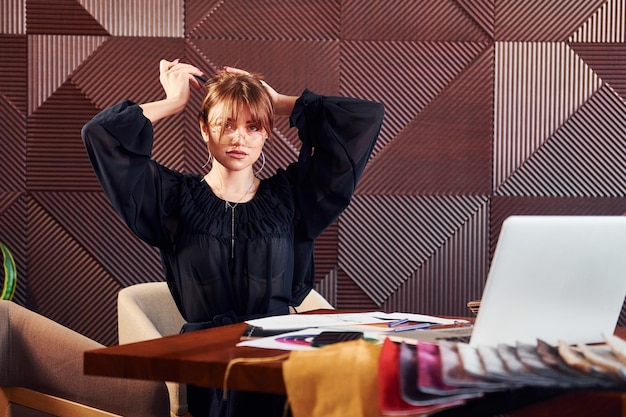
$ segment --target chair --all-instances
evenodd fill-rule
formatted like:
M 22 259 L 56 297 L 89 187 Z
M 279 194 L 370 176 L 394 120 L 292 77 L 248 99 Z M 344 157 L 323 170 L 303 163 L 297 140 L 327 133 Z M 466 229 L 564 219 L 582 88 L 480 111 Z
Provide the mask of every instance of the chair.
M 0 417 L 40 417 L 47 416 L 70 417 L 112 417 L 116 416 L 135 417 L 168 417 L 168 394 L 165 385 L 161 382 L 133 380 L 85 375 L 83 371 L 83 353 L 88 350 L 98 349 L 104 346 L 56 322 L 8 300 L 0 300 Z
M 166 282 L 152 282 L 136 284 L 122 289 L 118 294 L 118 338 L 120 344 L 132 343 L 141 341 L 154 339 L 169 335 L 178 334 L 185 321 L 181 315 L 172 297 Z M 185 385 L 173 382 L 166 382 L 170 400 L 170 416 L 184 416 L 188 414 Z
M 158 338 L 169 335 L 178 334 L 182 326 L 185 322 L 178 309 L 172 297 L 166 282 L 152 282 L 132 285 L 121 290 L 118 295 L 118 335 L 120 344 L 130 343 Z M 185 385 L 171 382 L 166 382 L 170 397 L 170 416 L 184 416 L 188 414 Z M 313 289 L 302 303 L 295 309 L 299 312 L 309 311 L 317 309 L 333 309 L 332 305 Z
M 335 309 L 321 294 L 319 294 L 316 290 L 312 289 L 307 296 L 300 305 L 295 307 L 294 312 L 300 313 L 320 309 Z

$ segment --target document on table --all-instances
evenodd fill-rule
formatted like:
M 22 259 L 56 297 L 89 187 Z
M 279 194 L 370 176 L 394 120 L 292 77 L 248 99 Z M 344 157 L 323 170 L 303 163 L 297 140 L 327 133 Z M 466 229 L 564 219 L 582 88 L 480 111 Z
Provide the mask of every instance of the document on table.
M 420 314 L 405 313 L 362 312 L 364 313 L 314 314 L 295 314 L 265 317 L 246 321 L 246 323 L 255 326 L 268 330 L 275 329 L 283 329 L 287 330 L 292 329 L 345 326 L 354 326 L 378 324 L 385 324 L 395 320 L 407 319 L 412 322 L 418 322 L 431 323 L 441 325 L 448 325 L 467 321 L 450 319 Z
M 364 339 L 378 342 L 382 341 L 381 336 L 388 332 L 393 332 L 396 328 L 386 326 L 391 322 L 399 320 L 407 320 L 412 323 L 429 323 L 437 325 L 448 325 L 457 324 L 467 320 L 457 320 L 418 314 L 398 313 L 366 312 L 364 313 L 315 314 L 296 314 L 268 317 L 245 321 L 249 325 L 263 328 L 265 330 L 283 330 L 287 332 L 277 335 L 241 341 L 237 346 L 244 346 L 270 349 L 291 350 L 309 350 L 317 348 L 311 346 L 311 342 L 314 337 L 323 331 L 340 331 L 345 330 L 362 331 Z

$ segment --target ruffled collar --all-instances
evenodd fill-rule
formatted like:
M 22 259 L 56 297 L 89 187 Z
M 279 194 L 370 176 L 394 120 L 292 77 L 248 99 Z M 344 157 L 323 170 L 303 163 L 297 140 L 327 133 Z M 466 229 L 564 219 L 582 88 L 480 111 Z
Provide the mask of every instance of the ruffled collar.
M 221 235 L 226 232 L 230 233 L 232 209 L 235 213 L 235 220 L 238 226 L 238 236 L 245 237 L 255 237 L 271 235 L 284 232 L 292 228 L 294 215 L 294 200 L 289 183 L 277 176 L 262 180 L 252 200 L 238 204 L 234 210 L 226 205 L 226 201 L 218 197 L 200 175 L 187 174 L 184 179 L 184 184 L 181 191 L 181 210 L 187 212 L 182 216 L 192 223 L 188 226 L 193 230 L 202 230 L 212 234 Z

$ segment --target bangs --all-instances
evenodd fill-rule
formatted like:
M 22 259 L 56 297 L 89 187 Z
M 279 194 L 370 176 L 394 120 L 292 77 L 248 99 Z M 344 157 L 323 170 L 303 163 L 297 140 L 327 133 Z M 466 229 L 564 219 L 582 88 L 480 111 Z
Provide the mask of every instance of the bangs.
M 221 125 L 222 129 L 227 120 L 237 121 L 243 109 L 248 109 L 253 122 L 259 124 L 269 137 L 272 133 L 274 118 L 274 112 L 273 103 L 267 92 L 258 79 L 248 76 L 231 76 L 224 77 L 210 85 L 203 104 L 201 118 L 210 125 Z

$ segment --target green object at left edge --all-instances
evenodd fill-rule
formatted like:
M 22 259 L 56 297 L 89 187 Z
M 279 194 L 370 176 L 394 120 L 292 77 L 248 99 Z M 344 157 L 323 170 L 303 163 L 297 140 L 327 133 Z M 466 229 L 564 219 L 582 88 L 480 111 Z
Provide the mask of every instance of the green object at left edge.
M 0 299 L 7 300 L 11 300 L 13 297 L 15 292 L 17 280 L 17 271 L 13 257 L 10 251 L 4 244 L 0 242 L 0 250 L 2 254 L 2 262 L 4 275 L 3 276 L 3 281 L 2 292 L 0 296 Z

